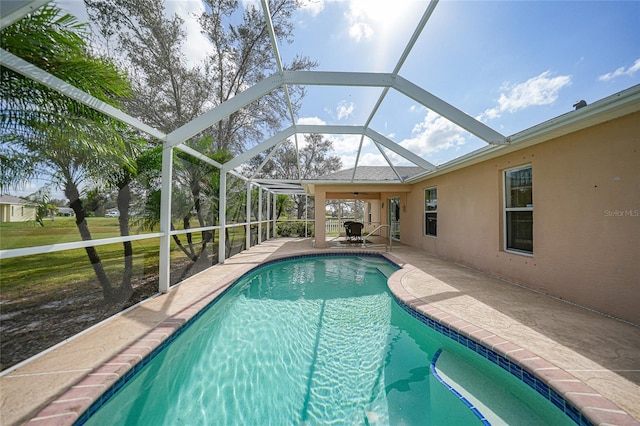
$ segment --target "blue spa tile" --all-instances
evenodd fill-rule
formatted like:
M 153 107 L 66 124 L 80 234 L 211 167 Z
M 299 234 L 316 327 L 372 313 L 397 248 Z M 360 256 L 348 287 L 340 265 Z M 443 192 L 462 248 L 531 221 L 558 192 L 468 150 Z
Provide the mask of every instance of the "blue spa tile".
M 565 399 L 554 390 L 550 388 L 549 396 L 550 396 L 549 400 L 564 411 L 565 403 Z
M 511 362 L 510 366 L 510 370 L 511 374 L 512 374 L 521 380 L 522 380 L 522 376 L 523 372 L 522 368 L 518 365 L 512 362 Z
M 483 345 L 441 324 L 429 317 L 423 314 L 417 315 L 415 310 L 394 297 L 401 307 L 424 324 L 446 336 L 452 340 L 462 344 L 492 362 L 498 365 L 526 384 L 567 414 L 577 425 L 594 426 L 585 416 L 572 406 L 560 395 L 548 387 L 545 383 L 538 379 L 530 372 L 520 366 Z M 460 394 L 440 378 L 435 369 L 435 362 L 440 354 L 441 350 L 439 350 L 434 357 L 431 367 L 435 377 L 441 383 L 448 389 L 457 396 Z M 490 425 L 489 421 L 481 417 L 483 424 Z M 467 402 L 462 396 L 458 396 L 463 400 Z M 572 407 L 568 411 L 566 407 Z
M 477 408 L 476 410 L 474 406 L 473 408 L 473 404 L 464 397 L 461 397 L 460 400 L 468 407 L 473 410 L 474 408 L 477 412 Z
M 535 389 L 536 384 L 536 380 L 534 376 L 529 372 L 525 370 L 523 370 L 523 380 L 526 384 Z
M 470 339 L 468 339 L 467 342 L 467 347 L 475 352 L 477 352 L 477 348 L 478 344 L 472 340 Z
M 476 350 L 476 352 L 485 358 L 487 358 L 488 355 L 486 354 L 488 353 L 487 348 L 479 344 L 478 343 Z
M 581 413 L 580 416 L 580 420 L 579 425 L 582 426 L 594 426 L 594 424 L 584 416 L 585 415 Z
M 565 407 L 564 400 L 559 400 L 551 399 L 550 401 L 563 412 L 565 411 Z
M 550 399 L 549 392 L 549 387 L 544 383 L 538 380 L 536 380 L 536 391 L 541 394 L 541 395 L 547 399 Z
M 478 410 L 478 409 L 474 407 L 470 410 L 473 410 L 471 411 L 475 413 L 478 418 L 483 419 L 484 417 Z
M 567 405 L 565 409 L 565 412 L 572 420 L 578 424 L 580 424 L 580 419 L 581 415 L 580 414 L 575 408 L 568 404 Z
M 498 364 L 499 366 L 507 371 L 510 371 L 510 361 L 504 357 L 502 356 L 498 356 Z

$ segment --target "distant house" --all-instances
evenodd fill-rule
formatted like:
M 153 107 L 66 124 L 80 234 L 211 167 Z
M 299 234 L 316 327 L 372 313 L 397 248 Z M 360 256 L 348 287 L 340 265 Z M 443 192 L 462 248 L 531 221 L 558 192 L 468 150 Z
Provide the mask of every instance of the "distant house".
M 66 207 L 58 207 L 58 209 L 56 211 L 56 215 L 59 216 L 63 216 L 68 217 L 75 216 L 75 213 L 72 208 Z
M 0 223 L 9 222 L 23 222 L 35 220 L 37 208 L 34 204 L 27 200 L 18 197 L 7 195 L 0 195 Z

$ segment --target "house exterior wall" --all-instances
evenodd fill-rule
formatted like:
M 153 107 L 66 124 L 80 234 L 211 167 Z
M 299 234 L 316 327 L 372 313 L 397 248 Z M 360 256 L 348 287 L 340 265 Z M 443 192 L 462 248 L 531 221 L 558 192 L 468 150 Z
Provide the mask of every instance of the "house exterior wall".
M 34 206 L 22 204 L 0 204 L 0 222 L 21 222 L 32 221 L 36 219 L 36 209 Z
M 414 232 L 401 232 L 401 242 L 424 249 L 438 256 L 482 270 L 520 284 L 635 323 L 640 323 L 640 195 L 640 114 L 637 113 L 415 184 L 412 191 L 407 194 L 407 210 L 402 218 L 403 230 L 409 223 Z M 533 176 L 533 255 L 517 254 L 503 250 L 503 170 L 531 163 Z M 424 189 L 437 186 L 438 200 L 438 237 L 424 236 Z

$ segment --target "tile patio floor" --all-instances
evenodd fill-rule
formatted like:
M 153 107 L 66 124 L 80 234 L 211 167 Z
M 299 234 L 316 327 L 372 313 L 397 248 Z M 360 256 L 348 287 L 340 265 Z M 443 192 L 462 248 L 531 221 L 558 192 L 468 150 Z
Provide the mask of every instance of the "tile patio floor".
M 599 418 L 609 419 L 615 424 L 640 424 L 640 328 L 520 287 L 475 270 L 436 258 L 423 251 L 394 243 L 391 255 L 400 261 L 412 265 L 403 272 L 394 285 L 413 302 L 477 326 L 553 364 L 581 381 L 631 415 L 607 408 L 599 409 Z M 124 348 L 130 348 L 127 356 L 120 356 L 123 365 L 131 365 L 154 344 L 164 339 L 168 333 L 240 275 L 266 260 L 293 254 L 351 250 L 355 247 L 330 241 L 329 249 L 314 249 L 310 239 L 272 239 L 229 259 L 222 265 L 217 265 L 173 288 L 170 292 L 147 301 L 133 309 L 109 320 L 0 378 L 0 425 L 22 424 L 35 416 L 40 418 L 32 424 L 72 424 L 77 415 L 73 407 L 64 414 L 63 406 L 85 406 L 117 378 L 120 370 L 95 370 L 108 361 L 114 366 L 114 356 L 122 353 Z M 592 401 L 602 398 L 589 392 L 574 392 L 571 399 L 581 401 L 582 408 L 598 405 Z M 64 402 L 48 405 L 66 391 Z M 91 385 L 89 378 L 102 377 L 98 385 Z M 82 391 L 93 386 L 93 394 Z

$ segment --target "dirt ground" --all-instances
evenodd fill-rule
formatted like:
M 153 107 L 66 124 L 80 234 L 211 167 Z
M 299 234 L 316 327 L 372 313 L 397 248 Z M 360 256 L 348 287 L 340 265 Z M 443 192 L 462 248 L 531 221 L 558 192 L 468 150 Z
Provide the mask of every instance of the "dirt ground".
M 105 305 L 101 291 L 97 286 L 94 292 L 88 292 L 81 287 L 65 289 L 62 300 L 59 294 L 42 296 L 35 298 L 22 298 L 18 300 L 2 300 L 0 307 L 0 363 L 3 370 L 28 358 L 137 303 L 157 293 L 158 289 L 158 274 L 142 278 L 133 284 L 134 292 L 127 302 L 115 305 Z

